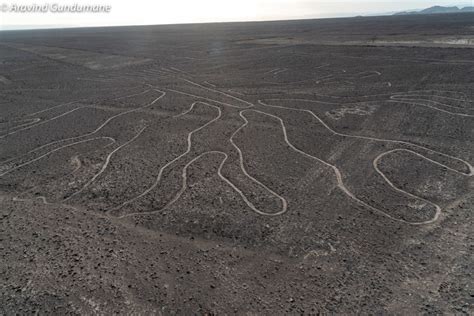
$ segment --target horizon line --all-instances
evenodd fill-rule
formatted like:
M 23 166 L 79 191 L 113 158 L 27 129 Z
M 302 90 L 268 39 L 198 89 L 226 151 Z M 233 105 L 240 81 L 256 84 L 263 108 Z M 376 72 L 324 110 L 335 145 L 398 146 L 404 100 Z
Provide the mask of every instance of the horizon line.
M 250 20 L 218 21 L 188 22 L 148 24 L 119 24 L 97 25 L 86 25 L 82 26 L 78 25 L 40 25 L 36 26 L 32 25 L 17 26 L 10 26 L 13 28 L 3 28 L 6 26 L 0 25 L 0 32 L 17 31 L 51 30 L 77 29 L 94 28 L 132 27 L 149 26 L 167 26 L 212 24 L 236 24 L 251 23 L 274 22 L 294 21 L 317 20 L 340 19 L 363 18 L 390 17 L 412 17 L 418 15 L 396 15 L 396 13 L 413 12 L 419 11 L 424 9 L 411 9 L 413 10 L 396 11 L 381 13 L 377 13 L 362 15 L 346 15 L 322 17 L 302 17 L 296 18 L 274 19 Z M 436 16 L 442 14 L 472 14 L 472 12 L 451 12 L 445 13 L 424 14 L 430 16 Z M 451 6 L 456 7 L 460 8 L 460 6 Z

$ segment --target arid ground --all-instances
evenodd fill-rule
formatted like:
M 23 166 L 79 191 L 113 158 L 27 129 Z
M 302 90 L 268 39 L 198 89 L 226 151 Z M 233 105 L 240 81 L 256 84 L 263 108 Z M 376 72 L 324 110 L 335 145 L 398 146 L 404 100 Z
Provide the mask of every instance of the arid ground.
M 0 33 L 0 314 L 6 314 L 235 314 L 473 314 L 474 294 L 474 214 L 474 13 L 433 16 L 410 16 L 270 22 L 14 31 Z

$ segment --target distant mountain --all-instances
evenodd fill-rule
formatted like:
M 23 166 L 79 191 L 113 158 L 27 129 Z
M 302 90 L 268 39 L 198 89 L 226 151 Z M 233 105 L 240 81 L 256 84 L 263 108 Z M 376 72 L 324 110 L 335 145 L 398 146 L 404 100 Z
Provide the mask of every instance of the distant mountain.
M 434 6 L 429 8 L 421 10 L 415 11 L 405 11 L 396 13 L 393 15 L 407 15 L 428 14 L 436 14 L 453 13 L 470 12 L 474 12 L 474 7 L 472 6 L 461 8 L 461 9 L 455 6 L 451 7 L 438 6 Z

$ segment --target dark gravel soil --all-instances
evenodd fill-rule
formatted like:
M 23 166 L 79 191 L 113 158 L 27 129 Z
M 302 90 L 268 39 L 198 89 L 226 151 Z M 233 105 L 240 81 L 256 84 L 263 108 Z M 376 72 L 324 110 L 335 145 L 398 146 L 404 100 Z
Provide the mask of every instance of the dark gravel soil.
M 155 314 L 159 315 L 226 314 L 472 314 L 474 301 L 473 263 L 474 63 L 472 46 L 441 43 L 443 39 L 470 37 L 472 33 L 473 14 L 361 18 L 255 23 L 240 23 L 1 32 L 0 43 L 0 314 Z

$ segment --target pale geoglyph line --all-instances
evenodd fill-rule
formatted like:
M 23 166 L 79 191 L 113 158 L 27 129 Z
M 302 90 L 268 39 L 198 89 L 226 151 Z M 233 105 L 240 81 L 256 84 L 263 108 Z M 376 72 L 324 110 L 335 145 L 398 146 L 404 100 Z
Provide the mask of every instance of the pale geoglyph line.
M 432 223 L 438 220 L 438 219 L 441 214 L 442 209 L 439 205 L 432 202 L 419 196 L 413 194 L 407 191 L 401 189 L 394 185 L 379 168 L 378 165 L 379 160 L 385 156 L 385 155 L 399 151 L 402 151 L 417 155 L 418 156 L 438 165 L 442 165 L 420 154 L 410 150 L 404 149 L 392 149 L 394 150 L 387 151 L 377 156 L 373 161 L 373 166 L 376 171 L 391 187 L 397 191 L 407 195 L 413 198 L 418 199 L 435 207 L 436 211 L 432 219 L 428 221 L 423 222 L 422 224 L 427 224 Z
M 287 211 L 287 200 L 282 197 L 278 195 L 275 196 L 279 197 L 282 201 L 282 210 L 278 212 L 274 213 L 268 213 L 261 211 L 251 202 L 248 199 L 242 191 L 233 183 L 227 178 L 226 177 L 222 175 L 222 169 L 225 163 L 228 158 L 227 154 L 222 152 L 225 156 L 225 158 L 221 163 L 218 170 L 218 174 L 220 178 L 226 182 L 230 186 L 241 196 L 242 200 L 246 203 L 248 207 L 258 214 L 266 216 L 277 216 L 281 215 Z M 272 192 L 274 191 L 269 191 Z
M 281 73 L 285 72 L 289 70 L 288 68 L 283 68 L 285 69 L 281 69 L 275 72 L 273 72 L 273 75 L 277 75 Z
M 437 95 L 421 94 L 406 92 L 405 93 L 395 94 L 394 93 L 393 97 L 400 97 L 407 98 L 416 97 L 420 97 L 424 98 L 429 97 L 444 99 L 461 102 L 467 103 L 471 103 L 471 100 L 453 98 L 444 96 Z M 449 105 L 439 102 L 440 101 L 429 100 L 430 102 L 439 103 L 447 107 L 450 107 L 462 109 L 468 109 L 468 108 L 456 106 Z M 427 100 L 429 99 L 425 99 L 423 100 Z
M 26 155 L 43 148 L 54 144 L 70 140 L 72 140 L 84 137 L 89 136 L 96 133 L 97 132 L 113 119 L 124 114 L 127 114 L 128 112 L 123 112 L 109 118 L 105 123 L 100 126 L 94 131 L 80 136 L 68 138 L 62 140 L 51 142 L 47 144 L 38 147 L 32 150 L 25 154 Z M 119 97 L 112 100 L 117 100 L 142 94 L 147 92 L 151 90 L 152 89 L 149 89 L 137 94 L 128 95 L 123 97 Z M 72 103 L 76 102 L 78 101 L 76 101 L 64 104 L 60 104 L 59 106 L 61 106 Z M 38 113 L 52 109 L 53 108 L 49 108 L 42 111 L 35 113 Z M 17 158 L 24 156 L 24 155 L 8 160 L 10 161 Z M 128 111 L 132 111 L 135 109 Z M 45 122 L 47 121 L 42 121 Z M 1 162 L 4 163 L 6 162 Z
M 13 126 L 9 128 L 4 128 L 1 130 L 2 132 L 14 129 L 14 130 L 20 128 L 34 124 L 42 120 L 39 118 L 35 118 L 33 119 L 28 119 L 17 121 L 16 121 L 13 123 L 20 122 L 29 121 L 29 122 Z M 12 123 L 10 122 L 5 122 L 8 123 Z
M 300 110 L 310 112 L 314 116 L 327 128 L 332 132 L 338 135 L 349 137 L 354 137 L 371 140 L 378 141 L 382 141 L 395 143 L 408 145 L 423 149 L 429 152 L 435 153 L 461 162 L 466 165 L 467 165 L 470 171 L 469 174 L 466 174 L 435 161 L 422 155 L 410 150 L 404 150 L 424 158 L 431 162 L 458 173 L 463 175 L 467 175 L 469 176 L 473 174 L 473 168 L 468 162 L 458 158 L 426 148 L 425 147 L 407 142 L 391 140 L 387 140 L 375 138 L 360 136 L 356 136 L 339 133 L 333 130 L 318 117 L 315 114 L 308 110 Z M 381 212 L 385 215 L 395 220 L 404 221 L 393 217 L 373 207 L 358 199 L 349 191 L 345 187 L 341 187 L 343 191 L 354 199 L 358 200 L 359 202 L 376 211 Z M 441 211 L 440 207 L 435 204 L 425 200 L 428 203 L 436 207 L 436 213 L 433 219 L 427 221 L 416 223 L 405 221 L 406 223 L 413 224 L 426 224 L 435 221 L 438 217 Z M 342 182 L 342 177 L 338 170 L 334 170 L 338 179 Z M 393 184 L 389 181 L 386 182 L 397 190 L 401 190 L 393 186 Z M 245 120 L 245 119 L 242 115 L 244 111 L 240 112 L 241 117 Z M 378 75 L 382 74 L 378 72 L 374 73 Z M 311 101 L 310 99 L 305 101 Z M 324 103 L 329 103 L 327 102 L 321 102 Z M 407 191 L 406 193 L 410 195 Z M 440 109 L 434 108 L 438 110 Z M 251 176 L 247 174 L 247 176 Z M 422 198 L 416 197 L 420 199 Z
M 42 121 L 39 122 L 39 123 L 27 126 L 11 132 L 1 135 L 0 134 L 0 139 L 2 139 L 10 135 L 12 135 L 18 133 L 18 132 L 30 129 L 44 124 L 62 117 L 74 112 L 80 109 L 87 108 L 87 106 L 81 106 L 74 109 L 61 114 L 49 119 Z
M 206 90 L 214 92 L 220 94 L 224 95 L 235 100 L 246 104 L 250 107 L 254 106 L 255 105 L 247 101 L 237 97 L 229 94 L 222 91 L 211 88 L 206 87 L 199 84 L 190 80 L 184 78 L 180 78 L 183 80 L 193 85 L 197 86 Z
M 363 79 L 370 78 L 377 75 L 378 74 L 373 73 L 375 74 L 370 74 L 363 76 L 362 76 L 358 78 L 349 78 L 352 79 Z
M 145 70 L 141 73 L 147 77 L 145 78 L 149 78 L 150 75 L 155 76 L 161 77 L 168 76 L 171 74 L 168 72 L 163 71 L 159 70 Z
M 265 100 L 271 101 L 275 100 L 276 101 L 297 101 L 302 102 L 317 103 L 331 105 L 347 105 L 364 103 L 369 102 L 376 102 L 374 101 L 368 101 L 348 102 L 343 102 L 345 103 L 338 102 L 334 102 L 315 100 L 301 98 L 297 98 L 281 99 L 270 98 Z
M 178 74 L 177 71 L 174 70 L 170 68 L 164 67 L 160 67 L 161 70 L 169 72 L 174 74 Z
M 166 67 L 162 67 L 161 66 L 160 71 L 165 72 L 171 74 L 176 74 L 175 71 L 168 69 Z
M 39 196 L 29 199 L 24 199 L 16 197 L 11 198 L 15 202 L 32 202 L 35 200 L 40 200 L 44 205 L 57 206 L 67 209 L 68 209 L 74 213 L 79 212 L 83 213 L 87 213 L 87 215 L 91 215 L 97 218 L 98 218 L 106 220 L 110 220 L 111 218 L 110 217 L 97 212 L 87 212 L 86 210 L 82 210 L 77 207 L 68 204 L 58 203 L 48 202 L 45 196 Z
M 333 77 L 333 75 L 328 75 L 317 78 L 313 78 L 309 79 L 301 80 L 290 82 L 265 82 L 265 83 L 278 86 L 286 86 L 291 85 L 304 83 L 309 82 L 314 82 L 319 83 L 322 81 L 329 79 Z
M 232 89 L 228 89 L 227 91 L 231 93 L 233 93 L 241 96 L 245 96 L 245 94 L 234 90 Z
M 430 96 L 414 95 L 403 95 L 399 94 L 401 95 L 395 95 L 391 96 L 391 99 L 395 100 L 412 101 L 422 101 L 439 105 L 450 108 L 469 111 L 469 110 L 474 110 L 469 108 L 459 106 L 451 105 L 441 102 L 425 98 Z M 416 98 L 418 97 L 426 97 L 424 98 Z
M 39 123 L 37 124 L 31 124 L 25 127 L 8 133 L 3 135 L 0 135 L 0 139 L 5 138 L 5 137 L 16 133 L 20 131 L 27 130 L 37 126 L 39 126 L 69 114 L 76 111 L 76 110 L 84 108 L 88 108 L 88 106 L 83 106 L 76 108 L 49 119 L 41 121 L 41 119 L 37 118 L 37 119 Z M 70 105 L 84 100 L 86 99 L 81 99 L 81 100 L 69 102 L 61 104 L 45 109 L 32 113 L 27 115 L 27 117 L 39 114 L 50 110 L 68 105 Z M 142 94 L 143 93 L 137 93 L 139 94 L 135 94 L 117 98 L 113 100 L 115 100 L 127 97 L 134 96 Z
M 398 151 L 394 150 L 383 153 L 376 158 L 373 163 L 375 169 L 393 189 L 409 196 L 423 201 L 435 207 L 436 212 L 432 219 L 420 222 L 411 222 L 396 218 L 366 203 L 359 199 L 347 189 L 342 181 L 342 176 L 340 172 L 336 167 L 302 151 L 293 146 L 288 140 L 285 127 L 283 121 L 279 118 L 270 114 L 256 110 L 252 110 L 263 114 L 272 116 L 279 119 L 285 134 L 285 140 L 290 147 L 308 157 L 310 157 L 324 163 L 333 169 L 336 175 L 338 181 L 338 185 L 346 194 L 359 203 L 393 220 L 413 225 L 428 224 L 437 220 L 441 212 L 441 206 L 396 187 L 380 170 L 377 165 L 380 158 L 389 153 Z M 423 149 L 429 152 L 438 154 L 461 162 L 467 166 L 470 170 L 469 174 L 461 172 L 408 149 L 399 149 L 397 150 L 404 151 L 414 154 L 442 167 L 463 175 L 471 176 L 473 173 L 473 167 L 467 161 L 418 145 L 402 141 L 381 139 L 377 138 L 350 135 L 339 133 L 333 130 L 311 111 L 307 110 L 300 110 L 300 111 L 310 112 L 316 118 L 328 129 L 335 134 L 342 136 L 360 138 L 369 140 L 389 142 L 408 145 Z M 278 196 L 277 194 L 254 178 L 247 173 L 243 165 L 243 154 L 233 141 L 233 137 L 244 127 L 249 123 L 243 113 L 246 111 L 242 111 L 238 114 L 243 118 L 245 122 L 231 137 L 231 141 L 239 153 L 241 168 L 247 177 L 260 184 L 273 194 Z M 253 210 L 262 215 L 279 215 L 287 211 L 284 205 L 279 213 L 265 213 L 255 208 L 251 202 L 247 200 L 240 190 L 234 186 L 245 201 Z M 286 202 L 285 198 L 281 197 L 282 201 Z M 227 181 L 231 186 L 232 182 Z M 295 109 L 287 108 L 293 110 L 299 110 Z M 263 102 L 259 101 L 264 106 Z M 226 157 L 223 162 L 227 159 Z
M 244 199 L 246 203 L 252 210 L 261 215 L 274 216 L 280 215 L 284 214 L 287 210 L 288 203 L 286 199 L 249 174 L 246 169 L 244 163 L 244 159 L 242 151 L 234 141 L 234 137 L 244 128 L 248 125 L 249 121 L 247 119 L 243 114 L 246 110 L 244 110 L 239 112 L 240 117 L 245 121 L 231 136 L 229 140 L 233 146 L 237 150 L 239 157 L 239 164 L 242 171 L 245 175 L 255 183 L 262 187 L 273 195 L 277 197 L 281 202 L 282 207 L 280 211 L 273 213 L 269 213 L 261 211 L 254 206 L 246 197 Z
M 324 127 L 332 133 L 339 136 L 362 139 L 381 142 L 385 142 L 410 146 L 425 150 L 429 152 L 437 154 L 442 156 L 448 158 L 455 160 L 462 163 L 469 169 L 469 173 L 465 173 L 442 164 L 437 163 L 447 169 L 459 174 L 466 176 L 470 176 L 474 175 L 474 167 L 468 162 L 464 160 L 441 152 L 419 145 L 405 141 L 385 139 L 366 136 L 354 135 L 346 134 L 338 132 L 334 130 L 327 124 L 317 115 L 313 111 L 305 109 L 300 109 L 281 106 L 271 105 L 259 100 L 259 104 L 269 107 L 279 108 L 287 110 L 291 110 L 303 112 L 308 113 L 321 123 Z M 287 101 L 293 99 L 270 99 L 273 100 Z
M 287 211 L 287 200 L 250 175 L 246 170 L 244 166 L 242 150 L 233 142 L 233 137 L 243 128 L 248 124 L 247 119 L 241 115 L 244 121 L 244 122 L 233 134 L 229 140 L 239 153 L 239 159 L 240 167 L 244 174 L 255 183 L 261 186 L 272 194 L 278 197 L 282 202 L 282 208 L 280 211 L 273 213 L 268 213 L 260 210 L 251 202 L 248 199 L 242 191 L 226 177 L 222 175 L 222 169 L 229 156 L 225 153 L 220 151 L 212 151 L 206 152 L 196 157 L 186 164 L 182 171 L 182 186 L 180 190 L 171 201 L 167 203 L 164 207 L 159 210 L 148 212 L 144 212 L 132 213 L 120 216 L 120 218 L 135 216 L 139 216 L 155 214 L 167 208 L 177 201 L 186 188 L 187 171 L 188 167 L 203 156 L 212 153 L 218 153 L 224 155 L 224 158 L 219 167 L 218 172 L 219 177 L 232 187 L 241 197 L 248 207 L 258 214 L 268 216 L 276 216 L 281 215 Z M 150 187 L 138 196 L 125 202 L 120 206 L 109 211 L 110 213 L 117 210 L 149 193 L 149 192 L 155 188 L 161 179 L 164 169 L 190 152 L 192 141 L 192 134 L 219 119 L 221 115 L 220 108 L 216 107 L 219 111 L 219 115 L 214 119 L 197 129 L 188 134 L 188 148 L 185 152 L 162 167 L 159 171 L 157 178 L 151 187 Z M 198 102 L 194 102 L 188 110 L 175 117 L 179 117 L 188 114 Z
M 323 64 L 314 68 L 312 69 L 318 69 L 330 66 L 330 64 Z
M 148 92 L 152 90 L 150 89 L 146 89 L 146 90 L 136 93 L 128 95 L 117 97 L 111 100 L 119 100 L 128 98 L 141 95 L 148 93 Z M 161 92 L 160 90 L 159 92 Z
M 141 193 L 133 198 L 126 201 L 117 207 L 114 208 L 109 211 L 110 212 L 120 209 L 129 204 L 141 198 L 151 192 L 159 183 L 161 179 L 163 173 L 165 169 L 180 159 L 185 156 L 191 151 L 192 143 L 192 138 L 193 134 L 203 129 L 219 119 L 221 117 L 222 113 L 221 109 L 214 105 L 199 101 L 191 104 L 191 108 L 184 113 L 189 113 L 193 109 L 196 104 L 202 104 L 213 107 L 218 110 L 218 115 L 214 118 L 203 125 L 192 131 L 188 133 L 187 140 L 187 147 L 186 151 L 181 154 L 170 161 L 160 168 L 157 176 L 155 179 L 154 183 Z
M 246 198 L 244 194 L 233 185 L 231 186 L 241 195 L 248 206 L 256 212 L 262 215 L 280 215 L 287 211 L 287 203 L 285 199 L 248 174 L 243 165 L 243 157 L 242 153 L 238 147 L 233 141 L 232 137 L 242 128 L 249 123 L 246 122 L 235 132 L 231 138 L 231 142 L 238 151 L 239 153 L 241 168 L 246 176 L 256 183 L 262 186 L 272 194 L 277 196 L 282 201 L 283 209 L 282 211 L 275 213 L 266 213 L 259 210 Z M 125 202 L 117 208 L 112 209 L 111 212 L 121 208 L 130 203 L 142 197 L 147 194 L 156 187 L 161 179 L 164 169 L 190 152 L 191 146 L 191 138 L 193 133 L 205 127 L 209 124 L 220 118 L 221 114 L 220 108 L 210 104 L 204 103 L 204 104 L 215 107 L 219 110 L 219 115 L 213 120 L 207 123 L 203 126 L 191 132 L 188 136 L 188 148 L 185 153 L 177 157 L 161 168 L 154 184 L 139 195 L 132 199 Z M 189 113 L 197 102 L 194 102 L 188 110 L 174 117 L 179 117 L 188 113 Z M 232 96 L 230 97 L 253 106 L 253 104 L 249 103 L 242 99 Z M 209 89 L 186 79 L 182 79 L 188 82 L 199 86 L 205 89 Z M 223 92 L 212 89 L 211 90 L 228 96 L 231 96 Z M 172 91 L 189 95 L 189 94 L 174 90 L 168 89 Z M 222 103 L 217 101 L 209 99 L 210 102 Z M 190 95 L 196 97 L 200 96 Z M 225 181 L 230 184 L 229 181 Z M 243 117 L 244 120 L 247 120 Z M 233 105 L 229 105 L 234 107 Z
M 407 98 L 400 95 L 394 95 L 396 96 L 391 96 L 389 101 L 387 102 L 392 102 L 408 104 L 422 106 L 434 109 L 447 114 L 459 116 L 464 117 L 474 117 L 474 115 L 470 114 L 463 113 L 453 112 L 430 105 L 422 103 L 418 103 L 420 102 L 418 101 L 423 101 L 436 104 L 447 107 L 460 109 L 469 110 L 467 109 L 458 107 L 447 105 L 443 103 L 431 100 L 423 99 L 417 99 Z
M 15 202 L 29 202 L 35 200 L 33 199 L 38 199 L 42 201 L 43 204 L 48 205 L 53 205 L 51 206 L 57 205 L 63 207 L 68 208 L 74 211 L 78 211 L 78 208 L 75 207 L 70 205 L 64 204 L 59 204 L 48 202 L 45 196 L 38 196 L 32 199 L 24 199 L 16 197 L 12 197 L 14 198 L 12 200 Z M 95 214 L 94 214 L 94 215 L 98 216 Z
M 123 218 L 136 216 L 140 216 L 151 215 L 156 214 L 168 208 L 176 202 L 182 195 L 185 191 L 187 186 L 187 169 L 194 163 L 201 158 L 206 155 L 213 154 L 219 154 L 224 156 L 224 158 L 221 162 L 217 171 L 218 176 L 224 181 L 241 196 L 242 200 L 247 204 L 247 206 L 257 213 L 261 215 L 268 216 L 277 216 L 282 214 L 281 212 L 275 213 L 266 213 L 259 210 L 248 199 L 242 191 L 238 187 L 222 174 L 222 169 L 228 159 L 228 155 L 224 152 L 220 151 L 209 151 L 201 154 L 196 157 L 189 162 L 184 167 L 182 171 L 182 185 L 180 189 L 173 199 L 165 205 L 165 206 L 158 210 L 147 212 L 140 212 L 125 214 L 118 217 L 119 218 Z
M 375 76 L 381 76 L 382 74 L 381 72 L 377 71 L 363 71 L 365 72 L 361 72 L 350 75 L 346 75 L 338 77 L 333 76 L 335 75 L 330 75 L 328 76 L 330 77 L 319 80 L 318 83 L 320 82 L 339 81 L 344 80 L 348 80 L 363 79 Z
M 7 164 L 13 161 L 28 155 L 39 150 L 40 148 L 36 148 L 22 155 L 11 158 L 5 160 L 0 162 L 0 168 L 4 167 Z M 106 145 L 102 148 L 106 148 L 115 143 L 116 143 L 116 140 L 112 137 L 106 137 L 106 138 L 111 140 L 111 142 L 107 145 Z M 42 148 L 46 146 L 41 146 L 41 148 Z
M 194 97 L 196 98 L 205 100 L 209 102 L 216 103 L 222 105 L 240 109 L 243 108 L 248 108 L 246 107 L 241 107 L 237 106 L 227 103 L 219 101 L 204 97 L 189 93 L 173 89 L 168 88 L 167 90 L 178 94 Z
M 459 116 L 464 117 L 474 117 L 474 115 L 467 114 L 463 113 L 453 112 L 446 110 L 433 106 L 422 103 L 415 102 L 408 100 L 410 99 L 404 99 L 394 98 L 390 100 L 387 100 L 387 102 L 400 103 L 425 107 L 437 110 L 438 111 L 451 115 Z M 415 100 L 418 101 L 422 101 L 420 100 Z
M 334 80 L 338 80 L 338 78 L 333 75 L 328 75 L 326 76 L 325 76 L 315 80 L 316 83 L 318 84 L 322 82 L 330 82 Z
M 287 131 L 283 120 L 278 116 L 257 110 L 251 109 L 247 110 L 241 111 L 241 116 L 243 116 L 243 112 L 248 111 L 252 111 L 275 118 L 279 121 L 283 131 L 284 139 L 288 146 L 297 152 L 309 158 L 317 161 L 325 165 L 333 170 L 336 176 L 337 186 L 348 196 L 358 203 L 392 220 L 412 225 L 420 225 L 433 223 L 437 220 L 441 212 L 441 208 L 436 204 L 398 188 L 390 181 L 386 177 L 376 166 L 376 162 L 384 155 L 379 155 L 374 161 L 374 165 L 376 169 L 392 188 L 414 198 L 419 199 L 434 206 L 436 210 L 436 212 L 432 219 L 426 221 L 416 222 L 412 222 L 397 218 L 390 215 L 385 212 L 370 205 L 356 197 L 345 185 L 340 170 L 335 166 L 315 156 L 309 154 L 296 147 L 289 141 Z M 412 152 L 409 149 L 404 151 Z M 419 156 L 424 157 L 424 156 L 418 154 Z
M 404 151 L 418 156 L 444 168 L 465 176 L 473 176 L 474 168 L 466 161 L 410 142 L 344 134 L 331 129 L 322 119 L 310 110 L 291 108 L 267 104 L 259 100 L 260 105 L 304 112 L 311 114 L 315 118 L 327 129 L 335 135 L 376 141 L 393 143 L 417 148 L 461 162 L 469 168 L 469 173 L 459 171 L 409 149 L 395 149 L 387 151 L 377 156 L 373 161 L 373 166 L 376 172 L 395 190 L 411 197 L 432 205 L 436 208 L 436 213 L 432 219 L 420 222 L 412 222 L 394 217 L 370 205 L 359 199 L 345 187 L 341 173 L 337 167 L 297 148 L 289 142 L 285 122 L 278 116 L 257 110 L 249 110 L 254 104 L 221 91 L 209 88 L 187 79 L 180 77 L 180 79 L 206 90 L 223 95 L 248 105 L 244 107 L 218 101 L 188 93 L 171 89 L 166 89 L 177 93 L 202 99 L 215 103 L 245 110 L 239 112 L 240 117 L 245 121 L 232 135 L 229 140 L 239 154 L 239 162 L 241 170 L 251 180 L 281 200 L 282 206 L 278 212 L 272 213 L 263 212 L 250 202 L 242 191 L 235 186 L 229 179 L 222 175 L 222 169 L 229 156 L 223 151 L 210 151 L 200 154 L 185 165 L 182 171 L 182 184 L 180 189 L 172 200 L 167 203 L 162 209 L 153 212 L 133 213 L 120 216 L 120 218 L 131 216 L 151 214 L 156 213 L 176 202 L 183 194 L 187 186 L 187 170 L 194 163 L 206 155 L 217 154 L 225 156 L 218 168 L 218 176 L 235 190 L 252 210 L 261 215 L 270 216 L 279 216 L 287 211 L 287 200 L 276 193 L 248 173 L 245 168 L 243 153 L 234 141 L 234 137 L 250 123 L 245 116 L 245 111 L 253 111 L 279 120 L 285 141 L 290 148 L 310 159 L 319 161 L 332 169 L 336 176 L 338 187 L 347 195 L 358 203 L 393 220 L 413 225 L 429 224 L 437 220 L 441 212 L 441 208 L 436 204 L 396 187 L 383 173 L 378 167 L 378 162 L 386 155 L 398 151 Z M 192 146 L 192 135 L 220 118 L 222 113 L 220 108 L 214 105 L 199 101 L 191 104 L 190 109 L 174 117 L 179 117 L 188 113 L 199 103 L 219 109 L 217 117 L 189 133 L 187 139 L 188 148 L 185 152 L 166 164 L 160 169 L 153 185 L 136 197 L 109 211 L 117 210 L 147 194 L 157 186 L 161 179 L 164 170 L 172 164 L 189 153 Z M 406 101 L 424 101 L 452 108 L 462 108 L 445 104 L 437 101 L 422 99 L 408 99 L 415 96 L 407 93 L 399 93 L 395 94 L 384 94 L 372 96 L 391 96 L 389 102 L 397 102 L 423 106 L 453 115 L 468 116 L 472 115 L 451 112 L 429 105 Z M 101 170 L 80 190 L 72 195 L 73 196 L 81 192 L 92 183 L 105 171 L 114 153 L 134 140 L 145 130 L 143 128 L 135 137 L 117 148 L 109 154 Z M 8 171 L 4 175 L 24 165 L 29 164 L 46 156 L 53 152 L 76 144 L 108 137 L 98 137 L 92 139 L 80 141 L 57 148 L 39 157 Z M 96 131 L 76 137 L 54 142 L 41 146 L 41 148 L 60 142 L 88 136 L 97 132 Z M 286 101 L 296 100 L 329 104 L 342 104 L 340 103 L 300 99 L 287 99 Z M 465 100 L 433 95 L 435 97 L 460 101 L 469 102 Z M 177 75 L 178 69 L 173 70 L 161 68 L 165 71 Z M 139 109 L 132 110 L 123 112 L 109 119 L 132 112 Z M 278 68 L 270 71 L 277 73 L 288 70 Z M 157 99 L 153 103 L 165 95 L 166 92 L 153 89 L 164 94 Z M 371 75 L 382 75 L 377 71 L 373 71 Z M 44 203 L 48 203 L 44 197 L 39 197 Z M 325 96 L 341 99 L 345 97 L 331 96 Z M 369 72 L 361 72 L 352 76 L 360 75 Z M 106 121 L 100 129 L 110 121 Z M 285 100 L 283 99 L 269 99 L 273 100 Z M 355 104 L 364 102 L 352 102 Z M 205 84 L 216 86 L 205 82 Z M 423 97 L 430 96 L 416 95 Z M 331 79 L 332 75 L 326 79 Z
M 455 94 L 458 93 L 466 97 L 466 94 L 462 92 L 451 91 L 447 90 L 437 90 L 439 91 L 431 90 L 413 90 L 406 92 L 399 92 L 393 93 L 393 92 L 381 94 L 377 94 L 357 96 L 343 96 L 327 95 L 315 93 L 312 93 L 313 96 L 317 96 L 321 97 L 337 99 L 358 98 L 363 98 L 384 97 L 388 97 L 397 95 L 417 93 L 431 92 L 440 93 L 451 93 Z M 442 96 L 436 95 L 431 96 L 449 99 L 456 101 L 461 101 L 465 102 L 472 103 L 473 101 L 465 99 L 459 99 Z M 342 104 L 340 103 L 334 103 L 322 101 L 306 99 L 289 98 L 288 100 L 298 100 L 312 102 L 324 102 L 330 104 Z M 345 104 L 352 104 L 347 102 Z M 284 98 L 279 100 L 285 100 Z M 328 75 L 331 76 L 333 75 Z
M 273 69 L 268 71 L 263 74 L 275 73 L 274 72 L 279 70 L 281 68 L 275 68 Z
M 216 153 L 226 155 L 221 165 L 224 163 L 227 158 L 227 154 L 223 152 L 219 151 L 210 151 L 201 154 L 197 156 L 185 165 L 182 171 L 182 185 L 180 189 L 173 199 L 168 202 L 165 206 L 158 210 L 146 212 L 141 212 L 131 213 L 119 216 L 117 218 L 123 218 L 135 216 L 140 216 L 151 215 L 156 214 L 168 208 L 178 200 L 182 195 L 185 191 L 187 186 L 187 169 L 195 162 L 204 156 L 209 154 Z
M 190 76 L 192 77 L 193 75 L 188 72 L 182 70 L 175 67 L 170 67 L 170 69 L 174 70 L 184 75 Z
M 67 145 L 62 146 L 48 152 L 38 157 L 21 164 L 14 167 L 0 174 L 0 178 L 12 172 L 13 171 L 28 165 L 45 157 L 53 153 L 63 149 L 66 148 L 79 144 L 88 142 L 101 139 L 108 139 L 112 141 L 113 143 L 116 140 L 110 137 L 96 137 L 94 138 L 88 139 L 71 143 Z
M 30 124 L 33 122 L 37 122 L 39 118 L 15 118 L 17 119 L 1 121 L 0 124 L 13 123 L 21 123 L 26 122 Z
M 82 100 L 73 101 L 65 103 L 64 103 L 51 107 L 41 110 L 38 111 L 33 113 L 27 114 L 26 117 L 28 117 L 43 113 L 50 110 L 65 106 L 69 105 L 83 101 L 84 101 L 84 99 L 80 99 Z
M 216 85 L 211 83 L 207 81 L 204 81 L 204 83 L 214 88 L 218 87 Z
M 119 113 L 110 117 L 101 124 L 94 130 L 79 136 L 72 137 L 59 140 L 48 143 L 40 146 L 24 154 L 14 158 L 9 159 L 6 161 L 4 161 L 0 164 L 4 164 L 16 159 L 20 158 L 35 152 L 49 146 L 68 141 L 72 141 L 86 137 L 91 136 L 97 133 L 108 124 L 113 120 L 119 117 L 145 108 L 153 105 L 166 95 L 166 92 L 155 89 L 153 90 L 162 94 L 151 102 L 141 107 L 136 108 Z M 129 97 L 138 95 L 146 93 L 153 89 L 148 89 L 141 93 L 137 94 L 130 95 Z M 122 98 L 124 97 L 119 97 Z
M 386 97 L 392 95 L 408 94 L 417 93 L 433 92 L 438 93 L 451 93 L 455 94 L 458 93 L 466 98 L 467 97 L 465 93 L 464 92 L 460 92 L 445 90 L 412 90 L 405 92 L 387 93 L 371 94 L 359 96 L 342 96 L 322 94 L 317 93 L 313 93 L 313 95 L 321 96 L 321 97 L 338 99 L 353 98 L 357 98 L 378 97 Z M 472 102 L 472 101 L 464 99 L 458 99 L 437 95 L 433 95 L 431 96 L 453 99 L 451 100 L 457 101 Z M 311 100 L 314 101 L 316 100 Z
M 181 70 L 174 67 L 165 68 L 167 67 L 165 67 L 160 68 L 164 71 L 165 71 L 172 75 L 178 75 L 191 77 L 192 75 L 189 74 Z
M 467 94 L 463 92 L 447 90 L 410 90 L 404 93 L 409 94 L 417 93 L 415 94 L 422 93 L 430 92 L 433 93 L 448 93 L 456 95 L 460 95 L 464 97 L 464 99 L 455 98 L 437 95 L 433 95 L 433 94 L 426 96 L 433 96 L 452 100 L 457 101 L 461 101 L 468 102 L 472 103 L 472 101 L 468 99 Z
M 143 127 L 136 135 L 126 142 L 116 148 L 108 154 L 104 163 L 100 171 L 95 174 L 82 188 L 63 200 L 65 202 L 84 191 L 87 187 L 88 187 L 105 171 L 109 164 L 111 159 L 114 154 L 134 141 L 141 135 L 146 128 L 147 127 Z
M 93 78 L 77 77 L 76 80 L 90 81 L 95 82 L 108 83 L 112 83 L 117 82 L 118 79 L 114 78 Z

